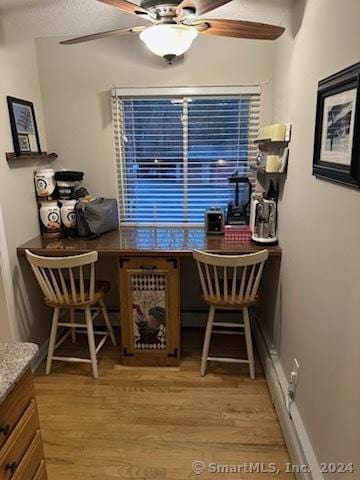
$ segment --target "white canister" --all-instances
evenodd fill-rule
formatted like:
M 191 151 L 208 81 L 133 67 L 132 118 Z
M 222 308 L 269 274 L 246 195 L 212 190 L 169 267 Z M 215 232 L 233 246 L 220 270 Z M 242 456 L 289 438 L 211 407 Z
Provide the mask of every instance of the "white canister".
M 64 233 L 67 236 L 73 236 L 76 232 L 76 215 L 75 208 L 77 201 L 75 200 L 61 200 L 61 219 L 63 227 Z
M 52 238 L 61 236 L 61 224 L 60 209 L 58 205 L 57 201 L 41 201 L 40 204 L 40 212 L 39 210 L 41 228 L 42 234 L 46 237 Z
M 56 186 L 54 175 L 54 170 L 49 168 L 50 169 L 41 169 L 36 171 L 35 176 L 35 183 L 36 193 L 38 197 L 42 198 L 46 197 L 50 197 L 54 194 Z

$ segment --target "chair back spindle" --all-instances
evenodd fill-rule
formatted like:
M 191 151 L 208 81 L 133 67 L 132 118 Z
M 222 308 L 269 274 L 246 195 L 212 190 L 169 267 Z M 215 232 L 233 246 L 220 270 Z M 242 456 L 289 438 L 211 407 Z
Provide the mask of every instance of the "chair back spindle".
M 227 305 L 253 304 L 256 300 L 258 291 L 265 263 L 269 255 L 268 249 L 253 254 L 233 256 L 234 255 L 216 255 L 198 251 L 194 251 L 193 255 L 196 260 L 204 299 L 212 303 L 217 303 Z
M 65 257 L 46 257 L 36 255 L 27 250 L 26 256 L 42 291 L 46 302 L 59 305 L 79 305 L 93 300 L 95 295 L 95 264 L 98 259 L 98 253 L 95 251 L 80 255 Z M 86 270 L 89 270 L 88 276 Z

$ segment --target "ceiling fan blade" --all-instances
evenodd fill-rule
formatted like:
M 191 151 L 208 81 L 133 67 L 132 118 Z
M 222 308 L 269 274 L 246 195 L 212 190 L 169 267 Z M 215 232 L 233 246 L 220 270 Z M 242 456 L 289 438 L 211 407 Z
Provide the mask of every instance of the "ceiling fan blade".
M 119 8 L 119 9 L 128 13 L 139 15 L 148 15 L 149 11 L 133 3 L 126 0 L 97 0 L 99 1 L 106 4 Z
M 124 29 L 119 29 L 88 35 L 80 37 L 66 40 L 59 43 L 63 45 L 68 45 L 81 43 L 104 38 L 114 36 L 118 36 L 131 33 L 136 33 L 140 32 L 147 27 L 138 26 L 140 27 L 135 27 Z
M 253 39 L 274 40 L 280 37 L 286 29 L 282 27 L 253 22 L 234 20 L 221 20 L 210 19 L 206 20 L 199 20 L 191 23 L 202 33 L 206 34 L 240 38 Z
M 176 10 L 177 15 L 180 17 L 182 14 L 183 9 L 192 8 L 196 10 L 196 15 L 200 16 L 205 14 L 232 1 L 233 0 L 183 0 L 178 6 Z

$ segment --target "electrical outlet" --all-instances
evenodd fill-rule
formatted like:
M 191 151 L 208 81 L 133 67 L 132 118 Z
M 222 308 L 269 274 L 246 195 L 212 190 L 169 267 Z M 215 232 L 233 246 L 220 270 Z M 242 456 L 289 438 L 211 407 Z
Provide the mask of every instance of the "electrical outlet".
M 293 368 L 291 374 L 291 378 L 292 384 L 293 382 L 295 386 L 297 385 L 299 369 L 300 369 L 300 365 L 297 359 L 295 357 L 293 363 Z
M 300 367 L 300 365 L 296 358 L 294 358 L 292 371 L 290 373 L 290 382 L 288 388 L 288 395 L 289 399 L 293 401 L 295 397 L 297 384 L 298 382 L 298 375 Z

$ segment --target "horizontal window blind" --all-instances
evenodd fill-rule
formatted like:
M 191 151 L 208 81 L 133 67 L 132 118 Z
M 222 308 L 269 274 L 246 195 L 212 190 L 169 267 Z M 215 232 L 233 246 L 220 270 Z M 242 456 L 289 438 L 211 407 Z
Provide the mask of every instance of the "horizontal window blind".
M 187 97 L 179 96 L 125 97 L 113 95 L 113 113 L 116 156 L 121 216 L 121 222 L 131 224 L 198 224 L 203 222 L 205 210 L 210 206 L 216 205 L 225 207 L 233 195 L 233 186 L 228 185 L 228 179 L 236 170 L 242 175 L 246 175 L 255 181 L 249 165 L 255 161 L 256 148 L 253 141 L 258 135 L 260 108 L 260 95 L 258 93 L 226 96 L 195 96 Z

